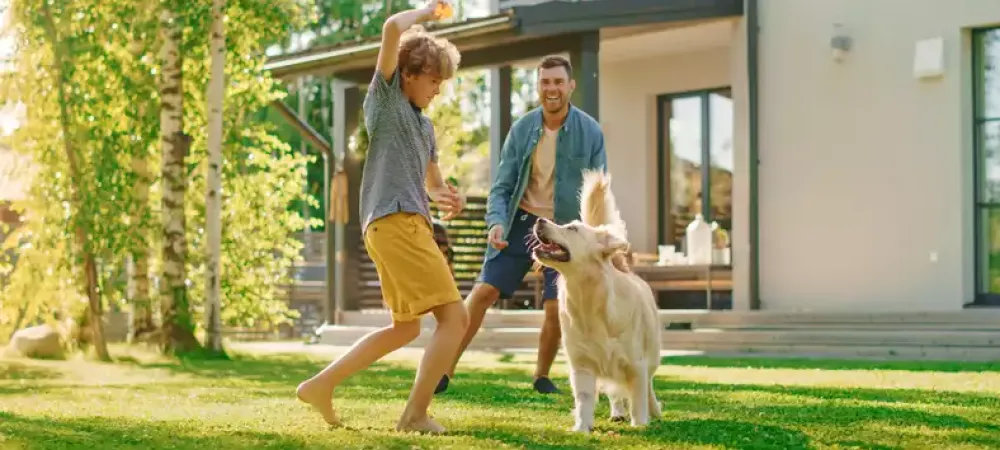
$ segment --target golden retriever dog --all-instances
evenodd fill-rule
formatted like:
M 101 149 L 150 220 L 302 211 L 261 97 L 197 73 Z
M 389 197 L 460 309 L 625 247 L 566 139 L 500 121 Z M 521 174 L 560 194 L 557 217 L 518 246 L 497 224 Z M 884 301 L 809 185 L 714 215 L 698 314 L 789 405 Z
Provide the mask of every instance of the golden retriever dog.
M 563 225 L 540 219 L 536 224 L 533 233 L 537 242 L 533 251 L 534 258 L 541 264 L 559 272 L 558 303 L 563 344 L 568 356 L 571 385 L 575 401 L 575 425 L 572 431 L 589 432 L 593 430 L 595 405 L 598 398 L 598 386 L 610 400 L 612 421 L 626 421 L 626 401 L 632 426 L 646 426 L 651 419 L 661 416 L 661 406 L 655 396 L 652 381 L 660 361 L 660 338 L 658 313 L 652 290 L 646 282 L 628 269 L 624 256 L 629 247 L 625 228 L 610 188 L 610 176 L 600 171 L 585 171 L 581 195 L 581 220 Z

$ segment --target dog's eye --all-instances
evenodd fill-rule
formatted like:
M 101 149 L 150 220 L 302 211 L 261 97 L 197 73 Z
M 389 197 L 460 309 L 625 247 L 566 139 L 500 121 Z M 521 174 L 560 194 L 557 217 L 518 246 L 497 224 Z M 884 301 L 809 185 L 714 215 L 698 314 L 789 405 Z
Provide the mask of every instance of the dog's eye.
M 569 225 L 567 228 L 568 230 L 573 231 L 577 231 L 577 227 L 574 225 Z

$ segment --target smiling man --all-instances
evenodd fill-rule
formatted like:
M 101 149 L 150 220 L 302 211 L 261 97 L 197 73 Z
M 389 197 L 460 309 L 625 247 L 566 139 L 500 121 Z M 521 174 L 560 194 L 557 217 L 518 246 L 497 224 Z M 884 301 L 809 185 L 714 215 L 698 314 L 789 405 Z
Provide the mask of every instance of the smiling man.
M 480 277 L 465 301 L 470 317 L 470 322 L 454 365 L 438 384 L 436 393 L 444 392 L 454 374 L 458 360 L 480 328 L 487 309 L 502 297 L 510 297 L 518 288 L 533 264 L 528 241 L 534 222 L 541 217 L 563 224 L 579 218 L 580 192 L 583 169 L 605 169 L 606 161 L 603 134 L 596 120 L 569 102 L 575 88 L 570 61 L 561 56 L 547 56 L 541 60 L 537 70 L 540 107 L 531 110 L 513 124 L 504 143 L 499 164 L 488 199 L 486 218 L 489 244 Z M 560 333 L 557 303 L 556 272 L 545 268 L 543 300 L 545 318 L 541 332 L 533 388 L 540 393 L 559 393 L 549 377 L 549 372 L 559 347 Z

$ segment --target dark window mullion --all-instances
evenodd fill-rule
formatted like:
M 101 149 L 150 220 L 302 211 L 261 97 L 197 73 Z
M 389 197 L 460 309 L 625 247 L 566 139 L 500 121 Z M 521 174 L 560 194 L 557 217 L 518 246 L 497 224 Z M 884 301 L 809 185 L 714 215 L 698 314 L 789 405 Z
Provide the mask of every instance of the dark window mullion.
M 699 97 L 702 104 L 701 110 L 702 114 L 701 120 L 702 162 L 702 214 L 706 222 L 711 222 L 713 219 L 711 199 L 711 130 L 710 91 L 702 92 Z

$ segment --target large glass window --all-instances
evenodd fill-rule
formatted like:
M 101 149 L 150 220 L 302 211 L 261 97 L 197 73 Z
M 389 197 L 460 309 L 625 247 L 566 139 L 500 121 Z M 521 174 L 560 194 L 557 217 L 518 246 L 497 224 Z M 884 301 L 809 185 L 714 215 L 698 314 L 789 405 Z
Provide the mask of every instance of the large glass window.
M 682 247 L 687 225 L 700 213 L 710 222 L 715 221 L 723 228 L 731 232 L 732 221 L 733 133 L 733 108 L 730 88 L 718 89 L 660 96 L 658 100 L 658 207 L 658 243 Z
M 976 189 L 977 268 L 976 273 L 977 303 L 1000 304 L 1000 28 L 986 29 L 973 32 L 974 53 L 973 57 L 974 67 L 975 119 Z

